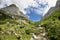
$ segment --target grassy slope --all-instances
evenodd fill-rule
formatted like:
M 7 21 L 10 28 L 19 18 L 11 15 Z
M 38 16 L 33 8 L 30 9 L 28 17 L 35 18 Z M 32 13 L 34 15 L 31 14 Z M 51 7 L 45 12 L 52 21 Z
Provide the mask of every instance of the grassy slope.
M 60 7 L 58 8 L 51 13 L 51 14 L 47 16 L 39 22 L 37 23 L 44 25 L 45 29 L 46 29 L 47 35 L 50 40 L 60 40 Z
M 19 39 L 24 40 L 29 40 L 32 35 L 28 33 L 31 33 L 30 29 L 31 31 L 34 27 L 33 23 L 30 21 L 29 23 L 29 20 L 25 19 L 25 20 L 27 24 L 26 25 L 23 21 L 22 23 L 23 19 L 22 18 L 18 19 L 14 20 L 16 19 L 13 19 L 7 15 L 4 14 L 6 12 L 0 11 L 0 36 L 0 40 L 19 40 L 16 38 L 20 36 L 21 38 Z M 20 25 L 24 27 L 22 28 L 18 27 L 18 25 Z M 27 35 L 26 32 L 24 31 L 28 30 L 28 31 Z M 17 36 L 13 33 L 14 31 L 17 35 Z M 1 16 L 2 13 L 4 15 Z

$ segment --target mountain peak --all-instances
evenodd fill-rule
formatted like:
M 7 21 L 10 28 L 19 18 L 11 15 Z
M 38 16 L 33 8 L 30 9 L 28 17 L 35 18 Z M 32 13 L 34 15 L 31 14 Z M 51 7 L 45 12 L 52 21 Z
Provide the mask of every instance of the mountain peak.
M 19 8 L 14 4 L 12 4 L 8 7 L 14 7 L 12 6 Z
M 23 12 L 19 11 L 19 8 L 15 5 L 13 4 L 11 5 L 1 9 L 2 11 L 3 9 L 6 13 L 5 14 L 10 16 L 14 16 L 16 18 L 25 17 L 23 18 L 28 18 Z

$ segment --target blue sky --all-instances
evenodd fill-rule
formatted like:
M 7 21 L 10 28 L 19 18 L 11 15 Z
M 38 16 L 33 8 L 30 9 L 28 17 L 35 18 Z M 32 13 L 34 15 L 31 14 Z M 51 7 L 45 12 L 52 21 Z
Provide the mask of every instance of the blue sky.
M 25 9 L 26 13 L 26 15 L 28 15 L 30 20 L 36 21 L 40 21 L 43 15 L 44 9 L 45 11 L 46 6 L 48 6 L 48 3 L 44 3 L 46 4 L 38 4 L 38 6 L 37 7 L 29 6 L 29 7 Z
M 28 15 L 30 20 L 37 21 L 39 21 L 41 18 L 43 14 L 39 12 L 37 12 L 38 8 L 30 7 L 24 10 L 28 11 L 27 12 L 26 16 L 27 15 Z

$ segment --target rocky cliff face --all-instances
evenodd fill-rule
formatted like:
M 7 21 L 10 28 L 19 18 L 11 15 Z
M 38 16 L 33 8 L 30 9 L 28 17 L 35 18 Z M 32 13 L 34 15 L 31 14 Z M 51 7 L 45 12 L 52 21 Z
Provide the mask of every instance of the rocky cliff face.
M 9 6 L 1 9 L 2 11 L 3 9 L 6 13 L 4 14 L 11 16 L 15 16 L 13 17 L 18 18 L 22 17 L 27 18 L 27 16 L 20 11 L 19 10 L 18 6 L 17 8 L 16 5 L 13 4 Z
M 57 0 L 57 2 L 56 7 L 60 7 L 60 0 Z
M 57 0 L 56 6 L 55 7 L 51 7 L 44 17 L 43 18 L 47 16 L 53 12 L 56 8 L 60 7 L 60 0 Z

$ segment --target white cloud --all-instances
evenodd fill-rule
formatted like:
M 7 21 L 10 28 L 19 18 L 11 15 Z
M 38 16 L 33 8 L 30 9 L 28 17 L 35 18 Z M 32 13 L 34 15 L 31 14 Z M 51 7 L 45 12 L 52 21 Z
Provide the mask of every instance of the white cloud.
M 0 0 L 0 9 L 7 6 L 11 5 L 13 3 L 9 0 Z
M 43 14 L 43 16 L 46 14 L 51 7 L 49 7 L 47 6 L 44 11 Z
M 48 3 L 48 5 L 45 9 L 43 16 L 46 14 L 51 7 L 55 7 L 56 5 L 57 0 L 46 0 Z
M 50 7 L 54 7 L 56 4 L 57 0 L 46 0 L 48 3 Z
M 37 14 L 39 14 L 39 15 L 43 13 L 44 11 L 45 10 L 37 9 L 36 10 Z
M 5 2 L 9 7 L 9 5 L 14 4 L 9 0 L 3 0 L 7 2 Z
M 10 0 L 14 3 L 12 4 L 16 4 L 17 7 L 19 7 L 20 11 L 23 11 L 25 15 L 27 13 L 23 10 L 29 6 L 34 6 L 35 8 L 38 4 L 33 0 Z
M 0 8 L 3 8 L 3 5 L 0 5 Z

